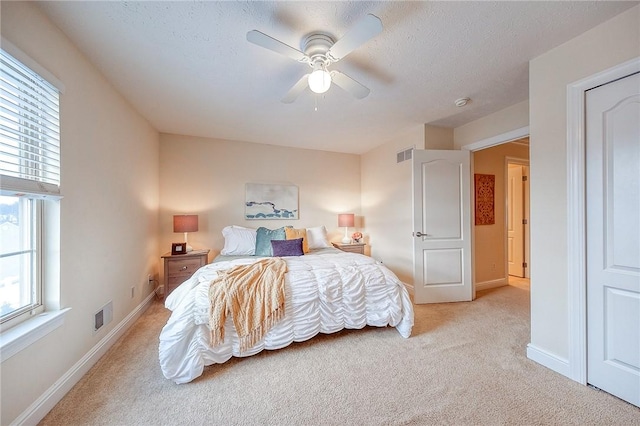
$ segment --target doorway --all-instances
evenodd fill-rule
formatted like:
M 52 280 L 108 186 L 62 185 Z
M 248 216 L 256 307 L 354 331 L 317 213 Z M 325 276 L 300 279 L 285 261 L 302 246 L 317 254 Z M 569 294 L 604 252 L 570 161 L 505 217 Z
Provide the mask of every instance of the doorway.
M 476 291 L 502 286 L 510 284 L 510 277 L 519 278 L 519 284 L 525 283 L 528 287 L 529 269 L 528 188 L 529 143 L 528 135 L 515 139 L 498 140 L 489 146 L 472 149 L 474 175 L 484 175 L 494 182 L 493 217 L 491 221 L 474 221 L 473 226 L 474 283 Z M 509 177 L 509 169 L 512 169 L 516 176 Z
M 506 161 L 507 173 L 506 193 L 507 215 L 506 223 L 507 247 L 507 267 L 509 279 L 515 278 L 530 279 L 529 266 L 530 262 L 529 255 L 529 160 L 506 157 Z

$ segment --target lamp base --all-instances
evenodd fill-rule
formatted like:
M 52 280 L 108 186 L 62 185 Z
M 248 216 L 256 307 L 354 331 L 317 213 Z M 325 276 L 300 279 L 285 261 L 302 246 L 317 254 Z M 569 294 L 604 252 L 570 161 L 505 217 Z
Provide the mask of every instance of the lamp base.
M 190 252 L 193 251 L 193 247 L 189 245 L 188 240 L 188 232 L 184 232 L 184 238 L 186 245 L 186 252 Z
M 350 244 L 352 242 L 351 238 L 345 237 L 340 241 L 344 244 Z

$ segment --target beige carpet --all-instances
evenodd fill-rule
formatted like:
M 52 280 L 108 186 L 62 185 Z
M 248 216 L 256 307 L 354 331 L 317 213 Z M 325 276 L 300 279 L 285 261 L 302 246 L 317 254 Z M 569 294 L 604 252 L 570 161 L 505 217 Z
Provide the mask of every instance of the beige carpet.
M 602 392 L 576 383 L 527 359 L 525 353 L 529 337 L 529 293 L 525 289 L 509 286 L 480 292 L 475 302 L 416 306 L 415 325 L 411 339 L 404 339 L 393 329 L 369 328 L 326 335 L 279 350 L 208 367 L 202 377 L 189 384 L 176 385 L 163 378 L 157 362 L 157 337 L 169 314 L 157 301 L 123 337 L 43 420 L 42 425 L 386 425 L 431 424 L 475 425 L 480 424 L 559 425 L 640 425 L 640 409 Z

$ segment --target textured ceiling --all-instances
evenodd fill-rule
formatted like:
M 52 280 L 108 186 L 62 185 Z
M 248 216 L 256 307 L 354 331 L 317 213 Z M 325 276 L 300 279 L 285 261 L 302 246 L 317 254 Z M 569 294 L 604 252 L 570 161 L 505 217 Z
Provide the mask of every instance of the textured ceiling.
M 46 1 L 38 4 L 121 93 L 161 132 L 200 136 L 360 154 L 390 140 L 408 128 L 426 123 L 453 128 L 528 99 L 528 61 L 633 6 L 638 2 L 522 2 L 360 2 L 229 2 L 151 2 Z M 333 66 L 371 89 L 371 95 L 359 101 L 335 85 L 324 95 L 314 95 L 308 89 L 291 105 L 279 101 L 310 67 L 247 42 L 246 33 L 254 28 L 299 49 L 306 34 L 320 29 L 339 39 L 357 20 L 370 12 L 382 19 L 384 31 Z M 462 109 L 453 104 L 459 97 L 472 97 L 472 102 Z

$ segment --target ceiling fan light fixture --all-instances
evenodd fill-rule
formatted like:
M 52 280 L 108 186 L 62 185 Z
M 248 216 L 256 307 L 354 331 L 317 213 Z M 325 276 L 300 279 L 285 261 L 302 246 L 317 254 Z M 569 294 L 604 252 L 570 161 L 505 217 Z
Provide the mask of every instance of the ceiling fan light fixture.
M 309 87 L 314 93 L 321 94 L 326 92 L 330 88 L 331 84 L 331 76 L 329 72 L 322 68 L 318 67 L 309 75 L 308 80 Z

